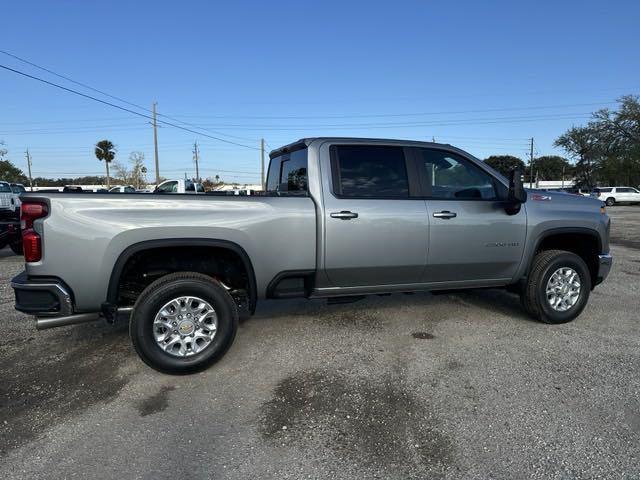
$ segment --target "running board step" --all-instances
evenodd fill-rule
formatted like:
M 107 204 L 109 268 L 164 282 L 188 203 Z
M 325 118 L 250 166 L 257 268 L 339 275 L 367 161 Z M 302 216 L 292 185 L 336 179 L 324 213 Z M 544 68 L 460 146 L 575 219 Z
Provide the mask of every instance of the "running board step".
M 352 296 L 347 296 L 331 297 L 327 299 L 327 305 L 342 304 L 347 304 L 357 302 L 367 297 L 364 295 L 350 295 Z

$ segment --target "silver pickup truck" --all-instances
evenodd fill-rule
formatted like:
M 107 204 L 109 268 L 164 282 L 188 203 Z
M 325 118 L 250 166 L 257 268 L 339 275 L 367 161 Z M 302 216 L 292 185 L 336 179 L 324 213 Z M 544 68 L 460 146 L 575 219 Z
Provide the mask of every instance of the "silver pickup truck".
M 110 322 L 120 314 L 130 317 L 130 333 L 135 350 L 147 364 L 163 372 L 185 373 L 202 369 L 219 359 L 231 345 L 236 334 L 238 319 L 252 313 L 261 299 L 299 297 L 350 300 L 367 294 L 494 287 L 501 287 L 520 294 L 525 311 L 545 323 L 564 323 L 576 318 L 585 307 L 591 290 L 606 278 L 613 260 L 609 254 L 609 220 L 602 201 L 566 194 L 524 190 L 519 172 L 506 179 L 476 158 L 450 145 L 408 141 L 347 138 L 306 138 L 272 152 L 265 193 L 255 196 L 71 193 L 23 194 L 22 225 L 26 271 L 12 280 L 18 310 L 35 316 L 38 329 L 106 318 Z

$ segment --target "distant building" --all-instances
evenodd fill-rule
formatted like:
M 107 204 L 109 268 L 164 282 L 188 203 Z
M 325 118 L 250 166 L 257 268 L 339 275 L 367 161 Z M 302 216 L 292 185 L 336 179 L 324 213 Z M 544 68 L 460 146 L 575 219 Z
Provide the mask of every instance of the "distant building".
M 546 181 L 542 180 L 535 182 L 530 187 L 536 189 L 555 190 L 571 188 L 575 186 L 575 179 L 569 180 L 550 180 Z M 524 186 L 529 189 L 529 182 L 525 182 Z

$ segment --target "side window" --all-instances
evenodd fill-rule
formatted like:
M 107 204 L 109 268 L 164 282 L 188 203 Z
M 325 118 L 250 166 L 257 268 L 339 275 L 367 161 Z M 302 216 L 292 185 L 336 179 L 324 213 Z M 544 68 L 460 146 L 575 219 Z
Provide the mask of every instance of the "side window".
M 295 195 L 306 195 L 308 188 L 308 180 L 307 167 L 308 163 L 307 154 L 307 149 L 305 148 L 275 157 L 271 160 L 267 180 L 267 192 Z
M 435 199 L 469 199 L 490 200 L 497 199 L 496 185 L 492 176 L 468 160 L 456 154 L 442 150 L 428 149 L 418 149 L 418 166 L 426 196 Z
M 130 186 L 126 186 L 124 189 L 125 193 L 135 193 L 136 189 Z
M 621 188 L 616 188 L 616 193 L 629 193 L 631 192 L 631 188 L 623 187 Z
M 173 193 L 177 192 L 177 186 L 178 182 L 176 181 L 172 181 L 164 184 L 158 187 L 157 191 L 161 193 Z
M 409 198 L 409 184 L 404 151 L 403 147 L 389 146 L 343 145 L 333 145 L 331 149 L 332 172 L 334 192 L 337 196 L 357 198 Z

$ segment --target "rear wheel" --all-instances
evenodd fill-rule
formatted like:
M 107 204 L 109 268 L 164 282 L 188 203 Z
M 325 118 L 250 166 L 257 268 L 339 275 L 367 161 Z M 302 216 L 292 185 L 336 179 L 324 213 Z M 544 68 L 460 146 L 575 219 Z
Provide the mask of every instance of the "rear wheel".
M 607 206 L 613 206 L 615 203 L 615 199 L 612 197 L 608 197 L 605 202 Z
M 582 258 L 571 252 L 560 250 L 541 251 L 534 259 L 531 270 L 521 295 L 522 304 L 530 315 L 545 323 L 556 324 L 569 322 L 578 316 L 587 304 L 591 288 L 591 277 L 587 266 Z
M 238 315 L 237 308 L 231 296 L 219 282 L 212 278 L 198 273 L 183 272 L 171 274 L 161 278 L 150 285 L 140 294 L 131 316 L 130 334 L 134 347 L 144 362 L 153 368 L 164 373 L 183 374 L 195 372 L 206 368 L 221 358 L 232 344 L 236 334 L 238 323 Z

